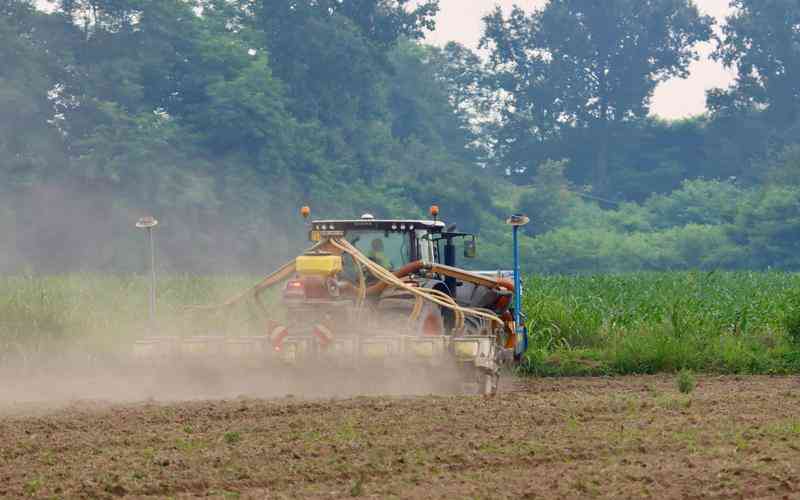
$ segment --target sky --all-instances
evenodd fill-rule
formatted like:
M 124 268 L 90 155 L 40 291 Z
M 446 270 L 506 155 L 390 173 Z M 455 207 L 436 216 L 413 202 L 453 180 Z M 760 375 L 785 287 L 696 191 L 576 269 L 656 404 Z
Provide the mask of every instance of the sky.
M 691 65 L 689 79 L 674 79 L 659 85 L 652 100 L 651 112 L 664 118 L 677 119 L 702 113 L 705 109 L 705 90 L 716 87 L 727 87 L 733 78 L 733 71 L 707 58 L 712 49 L 711 44 L 704 44 L 699 47 L 701 59 Z M 440 11 L 437 18 L 437 30 L 426 37 L 428 42 L 439 45 L 453 40 L 475 49 L 482 34 L 482 16 L 499 4 L 507 13 L 515 3 L 528 12 L 545 4 L 546 0 L 440 0 Z M 720 23 L 730 11 L 728 5 L 730 0 L 694 0 L 703 14 L 714 15 Z

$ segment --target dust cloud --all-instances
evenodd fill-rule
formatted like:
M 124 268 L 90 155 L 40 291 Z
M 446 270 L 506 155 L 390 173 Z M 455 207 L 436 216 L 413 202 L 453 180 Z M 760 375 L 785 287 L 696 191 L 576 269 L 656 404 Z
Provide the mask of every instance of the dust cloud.
M 4 193 L 0 202 L 0 275 L 37 274 L 60 274 L 82 272 L 123 273 L 145 273 L 148 263 L 148 249 L 145 232 L 134 225 L 141 216 L 155 216 L 160 222 L 156 229 L 157 265 L 161 273 L 239 274 L 248 273 L 263 274 L 286 261 L 305 240 L 306 231 L 300 218 L 289 205 L 301 206 L 299 201 L 289 200 L 285 213 L 277 213 L 258 205 L 245 213 L 217 206 L 183 204 L 175 207 L 163 206 L 143 200 L 134 201 L 122 197 L 112 188 L 71 182 L 40 184 L 16 193 Z
M 461 393 L 464 389 L 456 366 L 444 365 L 432 367 L 399 363 L 388 365 L 364 364 L 345 367 L 322 364 L 286 365 L 265 362 L 251 367 L 225 358 L 198 360 L 164 360 L 157 362 L 137 362 L 127 356 L 95 356 L 85 353 L 74 352 L 58 356 L 49 355 L 7 360 L 0 369 L 0 414 L 30 410 L 54 410 L 80 402 L 134 403 L 139 402 L 169 402 L 242 398 L 294 398 L 311 399 L 362 396 L 406 396 Z
M 300 366 L 282 366 L 266 358 L 257 366 L 247 366 L 223 357 L 198 360 L 173 359 L 150 363 L 136 361 L 132 355 L 135 341 L 147 337 L 147 247 L 145 233 L 133 226 L 140 216 L 150 215 L 145 204 L 133 205 L 121 201 L 101 187 L 53 184 L 33 187 L 23 197 L 3 199 L 0 208 L 0 288 L 0 412 L 22 407 L 55 408 L 86 400 L 115 402 L 176 401 L 245 397 L 264 398 L 296 397 L 309 398 L 348 397 L 358 395 L 402 395 L 445 394 L 460 391 L 460 375 L 454 366 L 423 369 L 418 366 L 353 366 L 348 369 L 317 363 Z M 250 285 L 305 248 L 305 226 L 298 220 L 296 230 L 304 240 L 271 223 L 263 214 L 253 214 L 258 221 L 246 230 L 226 224 L 224 216 L 201 208 L 153 214 L 161 221 L 156 231 L 159 289 L 158 335 L 264 336 L 263 320 L 244 306 L 224 319 L 199 317 L 187 323 L 177 311 L 181 306 L 202 305 L 226 298 Z M 18 289 L 20 276 L 32 276 L 25 290 Z M 67 279 L 54 286 L 49 277 L 66 275 Z M 199 278 L 184 286 L 180 277 Z M 175 277 L 172 289 L 165 285 Z

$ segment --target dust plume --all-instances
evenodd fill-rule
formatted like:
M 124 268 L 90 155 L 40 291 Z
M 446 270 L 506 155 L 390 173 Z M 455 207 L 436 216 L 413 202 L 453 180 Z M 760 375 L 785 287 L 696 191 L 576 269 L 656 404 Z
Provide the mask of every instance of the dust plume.
M 61 274 L 78 272 L 145 273 L 148 261 L 148 251 L 145 232 L 136 228 L 135 223 L 142 216 L 154 216 L 160 221 L 156 233 L 158 271 L 162 273 L 224 274 L 263 273 L 284 262 L 306 236 L 302 223 L 291 224 L 292 218 L 254 205 L 250 215 L 232 214 L 223 208 L 199 204 L 170 207 L 141 200 L 135 201 L 122 197 L 113 189 L 99 185 L 74 182 L 36 184 L 26 190 L 3 196 L 0 204 L 0 274 Z
M 223 357 L 200 360 L 166 360 L 159 362 L 137 362 L 127 355 L 94 355 L 85 352 L 71 351 L 57 356 L 51 354 L 8 359 L 0 369 L 0 412 L 27 408 L 53 409 L 84 400 L 112 402 L 177 401 L 227 399 L 242 397 L 253 398 L 335 398 L 362 395 L 386 395 L 403 396 L 460 393 L 462 388 L 456 366 L 446 365 L 431 367 L 402 363 L 363 365 L 350 367 L 332 366 L 317 363 L 292 366 L 266 362 L 257 366 L 240 363 Z
M 76 400 L 99 400 L 116 402 L 161 401 L 247 397 L 274 398 L 290 395 L 307 398 L 365 395 L 411 395 L 460 392 L 461 377 L 454 365 L 423 369 L 418 365 L 363 365 L 344 368 L 314 362 L 300 366 L 282 365 L 266 355 L 254 366 L 220 356 L 188 361 L 179 357 L 157 362 L 138 362 L 133 355 L 135 341 L 151 335 L 164 336 L 257 337 L 267 335 L 265 312 L 250 300 L 223 314 L 186 314 L 184 306 L 214 304 L 246 289 L 305 247 L 300 238 L 265 218 L 256 229 L 226 224 L 222 215 L 188 210 L 152 214 L 161 220 L 157 230 L 158 308 L 155 329 L 148 321 L 148 287 L 146 234 L 133 226 L 140 216 L 151 213 L 144 206 L 125 203 L 102 190 L 62 185 L 37 185 L 25 196 L 4 202 L 13 207 L 0 222 L 0 232 L 10 235 L 0 248 L 0 400 L 0 409 L 30 404 L 55 408 Z M 266 294 L 266 315 L 279 319 L 282 313 L 277 297 Z M 303 224 L 298 222 L 295 232 L 306 236 Z

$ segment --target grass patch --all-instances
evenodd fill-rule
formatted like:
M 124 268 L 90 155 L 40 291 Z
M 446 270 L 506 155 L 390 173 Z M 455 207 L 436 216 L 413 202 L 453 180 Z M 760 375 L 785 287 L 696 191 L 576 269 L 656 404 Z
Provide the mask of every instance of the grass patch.
M 240 442 L 242 438 L 240 433 L 235 431 L 229 431 L 224 433 L 223 438 L 225 442 L 230 445 L 236 444 Z
M 193 452 L 199 450 L 205 449 L 208 445 L 206 443 L 200 440 L 188 439 L 180 439 L 180 438 L 176 440 L 176 448 L 181 451 L 188 452 Z
M 656 405 L 665 410 L 672 411 L 678 411 L 690 408 L 692 402 L 690 398 L 684 396 L 680 397 L 668 396 L 661 396 L 656 399 Z
M 29 496 L 35 496 L 42 487 L 43 483 L 42 479 L 38 478 L 37 479 L 33 479 L 25 483 L 24 490 L 25 494 Z
M 364 493 L 363 478 L 360 477 L 354 480 L 350 489 L 350 497 L 361 497 Z
M 690 370 L 684 369 L 678 373 L 676 380 L 676 384 L 678 389 L 680 393 L 685 394 L 690 394 L 694 390 L 696 383 L 694 376 Z

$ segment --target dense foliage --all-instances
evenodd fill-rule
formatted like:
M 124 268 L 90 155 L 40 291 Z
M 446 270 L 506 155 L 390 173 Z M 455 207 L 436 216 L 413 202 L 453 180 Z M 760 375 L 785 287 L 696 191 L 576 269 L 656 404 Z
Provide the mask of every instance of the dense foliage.
M 586 272 L 699 268 L 800 268 L 800 77 L 800 7 L 794 0 L 732 0 L 735 11 L 719 31 L 691 0 L 614 1 L 552 0 L 536 11 L 488 12 L 484 20 L 484 56 L 453 42 L 440 49 L 422 44 L 423 35 L 434 28 L 437 0 L 59 0 L 45 13 L 26 0 L 1 0 L 0 13 L 0 272 L 93 270 L 123 272 L 142 268 L 144 238 L 131 225 L 141 215 L 152 213 L 162 219 L 158 231 L 161 266 L 167 270 L 209 272 L 266 269 L 302 249 L 306 230 L 296 213 L 299 205 L 310 204 L 318 216 L 352 216 L 368 211 L 380 216 L 419 217 L 433 201 L 442 206 L 444 217 L 481 234 L 480 266 L 508 266 L 510 236 L 502 218 L 516 210 L 533 216 L 523 241 L 525 263 L 531 271 Z M 739 71 L 731 88 L 711 90 L 706 115 L 669 123 L 647 116 L 657 83 L 685 75 L 701 41 L 715 42 L 714 57 Z
M 584 0 L 552 0 L 529 16 L 516 6 L 506 19 L 499 7 L 487 17 L 484 44 L 492 48 L 490 62 L 499 88 L 510 96 L 504 108 L 501 132 L 503 167 L 524 175 L 532 166 L 531 161 L 549 152 L 542 144 L 556 144 L 558 140 L 587 142 L 592 150 L 588 179 L 601 192 L 609 192 L 610 143 L 614 140 L 613 131 L 623 128 L 626 123 L 646 116 L 650 99 L 658 83 L 672 77 L 687 75 L 689 63 L 696 57 L 694 45 L 709 38 L 711 19 L 701 15 L 691 0 L 662 0 L 647 2 L 635 0 L 609 0 L 602 2 L 588 2 Z
M 800 314 L 798 310 L 800 294 L 800 276 L 787 273 L 717 272 L 673 272 L 579 277 L 531 277 L 527 283 L 524 304 L 532 339 L 523 371 L 546 375 L 637 374 L 684 370 L 724 373 L 796 373 L 800 368 Z

